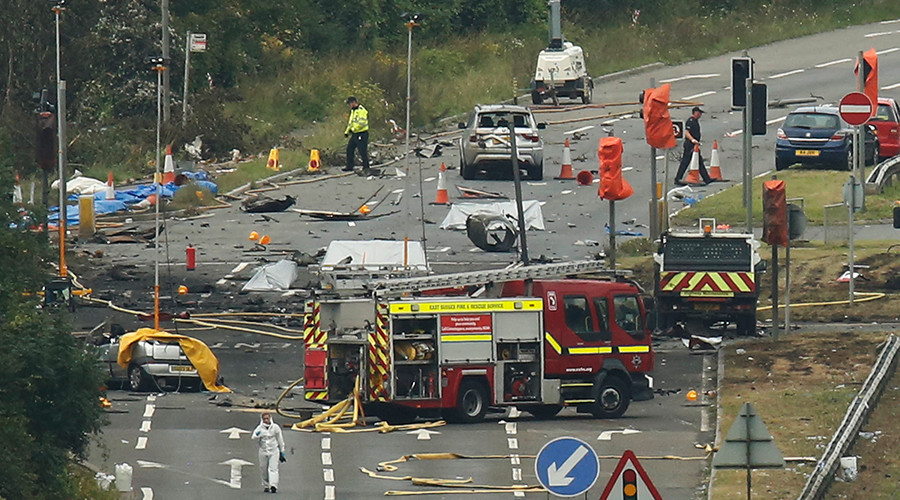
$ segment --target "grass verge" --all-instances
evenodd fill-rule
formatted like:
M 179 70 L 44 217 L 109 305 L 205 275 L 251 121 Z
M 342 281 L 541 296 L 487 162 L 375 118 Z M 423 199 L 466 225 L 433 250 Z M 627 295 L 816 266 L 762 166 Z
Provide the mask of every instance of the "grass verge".
M 725 377 L 720 383 L 719 401 L 721 410 L 720 433 L 724 436 L 733 424 L 737 413 L 746 401 L 752 404 L 774 438 L 775 443 L 785 457 L 819 457 L 843 418 L 849 405 L 868 375 L 886 331 L 848 331 L 794 334 L 775 339 L 746 340 L 723 347 Z M 889 498 L 896 493 L 900 464 L 895 453 L 900 437 L 895 424 L 898 408 L 897 376 L 889 385 L 875 413 L 863 429 L 882 431 L 877 440 L 860 440 L 853 451 L 861 456 L 862 472 L 857 483 L 836 483 L 828 498 L 848 498 L 852 499 Z M 784 469 L 755 470 L 752 474 L 752 494 L 754 498 L 797 498 L 816 463 L 789 462 Z M 746 471 L 718 470 L 712 489 L 712 498 L 719 500 L 746 498 Z

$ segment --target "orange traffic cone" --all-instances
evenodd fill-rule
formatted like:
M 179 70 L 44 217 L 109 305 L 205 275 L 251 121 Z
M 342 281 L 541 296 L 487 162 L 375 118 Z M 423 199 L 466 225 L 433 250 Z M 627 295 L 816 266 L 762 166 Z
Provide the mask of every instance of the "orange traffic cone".
M 703 184 L 699 174 L 699 164 L 700 154 L 699 145 L 695 145 L 689 166 L 689 170 L 684 181 L 687 184 Z
M 174 183 L 175 178 L 174 163 L 172 153 L 172 149 L 171 145 L 167 145 L 166 154 L 164 165 L 163 179 L 162 182 L 163 184 Z
M 308 166 L 308 172 L 318 172 L 321 166 L 320 159 L 319 150 L 313 148 L 310 153 L 310 160 Z
M 114 200 L 115 198 L 114 177 L 111 171 L 108 174 L 108 178 L 105 195 L 105 200 Z
M 714 140 L 712 151 L 710 157 L 710 163 L 708 171 L 711 179 L 714 181 L 723 181 L 720 164 L 718 148 L 717 144 L 717 140 Z
M 588 170 L 583 170 L 578 173 L 576 177 L 576 181 L 579 185 L 584 186 L 588 186 L 592 185 L 593 181 L 593 174 Z
M 276 171 L 280 170 L 279 156 L 279 152 L 277 148 L 271 148 L 266 165 L 268 169 L 274 170 Z
M 436 198 L 432 204 L 439 205 L 445 205 L 449 204 L 449 198 L 448 193 L 446 187 L 445 175 L 446 171 L 446 165 L 442 162 L 439 173 L 438 180 Z
M 571 161 L 571 157 L 569 140 L 570 139 L 566 138 L 563 153 L 563 157 L 560 174 L 554 179 L 564 180 L 568 180 L 575 179 L 573 172 Z

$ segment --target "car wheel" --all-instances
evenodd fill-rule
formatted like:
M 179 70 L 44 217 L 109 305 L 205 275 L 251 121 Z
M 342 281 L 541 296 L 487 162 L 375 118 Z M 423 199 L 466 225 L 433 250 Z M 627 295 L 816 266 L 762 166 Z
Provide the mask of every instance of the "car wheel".
M 131 391 L 146 391 L 150 386 L 150 375 L 142 368 L 136 364 L 130 364 L 128 372 L 128 386 Z
M 874 165 L 878 163 L 880 156 L 880 144 L 876 141 L 873 146 L 873 153 L 871 159 L 867 161 L 866 165 Z
M 592 415 L 596 418 L 608 419 L 621 417 L 628 408 L 630 401 L 630 396 L 627 387 L 620 377 L 607 375 L 600 382 L 595 381 L 594 388 L 594 402 L 591 406 L 590 410 Z
M 537 105 L 541 105 L 543 101 L 543 98 L 540 92 L 536 91 L 532 91 L 532 100 L 533 104 Z
M 474 179 L 474 166 L 461 162 L 460 167 L 460 174 L 462 178 L 466 180 L 470 180 Z
M 790 166 L 789 160 L 785 160 L 776 158 L 775 163 L 776 170 L 779 171 L 786 169 Z
M 588 83 L 585 88 L 581 95 L 581 99 L 583 104 L 590 104 L 592 101 L 592 84 Z
M 454 421 L 462 423 L 473 423 L 482 421 L 486 413 L 488 405 L 488 396 L 482 384 L 474 380 L 464 380 L 460 385 L 457 397 L 456 407 L 454 410 Z

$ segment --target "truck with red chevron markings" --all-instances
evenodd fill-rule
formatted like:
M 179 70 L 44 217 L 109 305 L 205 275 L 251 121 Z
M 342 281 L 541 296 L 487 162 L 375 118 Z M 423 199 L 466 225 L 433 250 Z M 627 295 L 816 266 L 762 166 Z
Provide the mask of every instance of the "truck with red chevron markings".
M 734 325 L 740 334 L 751 334 L 755 331 L 757 306 L 759 295 L 759 276 L 765 269 L 765 263 L 758 252 L 760 244 L 754 235 L 717 230 L 715 219 L 701 219 L 699 231 L 669 230 L 661 235 L 658 248 L 654 255 L 655 270 L 657 275 L 655 289 L 659 325 L 664 331 L 680 325 L 690 333 L 698 333 L 698 328 L 707 328 L 716 324 Z

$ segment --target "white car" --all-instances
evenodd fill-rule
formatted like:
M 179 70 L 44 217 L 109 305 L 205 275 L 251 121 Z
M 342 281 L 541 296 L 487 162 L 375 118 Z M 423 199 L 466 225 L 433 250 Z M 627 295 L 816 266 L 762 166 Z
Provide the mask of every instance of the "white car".
M 519 168 L 526 170 L 529 180 L 543 180 L 543 143 L 537 131 L 546 127 L 546 123 L 537 123 L 530 109 L 516 105 L 485 105 L 475 107 L 467 123 L 459 123 L 459 128 L 464 129 L 459 143 L 460 149 L 460 174 L 465 180 L 473 179 L 479 172 L 490 173 L 494 171 L 512 172 L 512 147 L 508 125 L 511 119 L 514 128 Z

